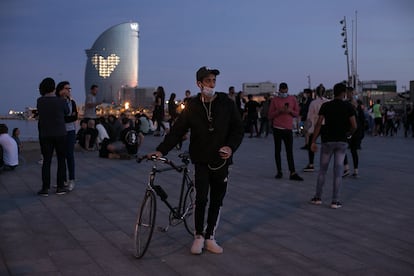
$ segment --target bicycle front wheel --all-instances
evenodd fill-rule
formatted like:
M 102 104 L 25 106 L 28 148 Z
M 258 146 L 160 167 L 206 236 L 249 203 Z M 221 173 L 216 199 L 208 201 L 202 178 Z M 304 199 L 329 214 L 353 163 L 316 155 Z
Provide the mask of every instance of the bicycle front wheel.
M 156 213 L 156 199 L 155 192 L 151 190 L 147 190 L 139 212 L 135 226 L 134 238 L 135 256 L 137 258 L 141 258 L 146 252 L 149 246 L 152 236 L 155 225 Z
M 195 196 L 196 192 L 195 191 L 194 185 L 191 185 L 188 189 L 185 196 L 184 201 L 183 207 L 182 214 L 184 214 L 184 223 L 185 227 L 189 234 L 193 236 L 195 234 L 194 217 Z

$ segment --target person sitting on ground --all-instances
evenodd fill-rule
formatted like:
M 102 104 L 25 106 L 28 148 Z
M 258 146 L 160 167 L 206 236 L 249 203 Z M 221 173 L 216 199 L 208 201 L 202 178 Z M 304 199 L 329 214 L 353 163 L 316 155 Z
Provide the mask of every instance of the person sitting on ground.
M 23 147 L 23 145 L 20 139 L 20 129 L 18 128 L 14 128 L 12 131 L 12 137 L 16 142 L 18 146 L 18 153 L 20 154 Z
M 87 121 L 85 120 L 81 120 L 80 123 L 80 128 L 77 133 L 76 135 L 76 139 L 78 143 L 81 147 L 81 148 L 86 149 L 85 143 L 85 139 L 87 127 Z
M 117 118 L 116 116 L 111 114 L 111 115 L 108 116 L 108 125 L 110 129 L 110 130 L 108 133 L 110 137 L 111 142 L 114 142 L 119 140 L 121 129 L 122 131 L 122 127 L 120 122 Z
M 18 146 L 16 142 L 8 133 L 8 128 L 6 124 L 0 124 L 0 146 L 2 147 L 3 155 L 2 159 L 2 163 L 4 163 L 3 168 L 3 170 L 13 170 L 17 167 L 19 163 L 18 158 Z
M 123 128 L 120 135 L 120 140 L 110 143 L 108 139 L 104 139 L 101 145 L 99 157 L 106 157 L 112 159 L 129 159 L 132 155 L 136 155 L 138 151 L 139 146 L 142 144 L 144 137 L 142 133 L 136 131 L 130 124 L 130 120 L 127 118 L 122 118 L 122 124 Z
M 85 137 L 85 145 L 87 150 L 92 151 L 96 149 L 98 133 L 98 131 L 95 127 L 95 120 L 93 119 L 89 119 L 87 123 L 87 127 Z
M 96 129 L 98 132 L 97 140 L 98 146 L 100 145 L 105 138 L 110 139 L 107 131 L 104 125 L 105 125 L 105 118 L 103 117 L 101 117 L 97 119 Z
M 144 135 L 151 134 L 150 121 L 150 119 L 146 115 L 142 113 L 143 114 L 138 114 L 136 115 L 135 128 L 138 131 L 136 132 L 140 132 Z

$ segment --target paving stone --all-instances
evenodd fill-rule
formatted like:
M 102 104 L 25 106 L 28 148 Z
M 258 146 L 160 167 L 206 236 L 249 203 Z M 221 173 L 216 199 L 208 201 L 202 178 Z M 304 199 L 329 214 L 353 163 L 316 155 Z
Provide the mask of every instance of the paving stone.
M 332 185 L 332 164 L 328 173 L 321 206 L 315 206 L 308 203 L 315 190 L 317 171 L 303 174 L 300 169 L 307 165 L 307 152 L 299 149 L 303 144 L 303 137 L 294 137 L 294 154 L 297 171 L 305 180 L 301 182 L 289 181 L 286 158 L 282 151 L 283 179 L 274 179 L 275 170 L 273 139 L 245 139 L 234 157 L 234 165 L 230 168 L 229 184 L 216 237 L 225 250 L 222 256 L 205 252 L 199 256 L 190 255 L 189 249 L 193 240 L 181 224 L 162 232 L 156 230 L 147 253 L 142 259 L 135 259 L 133 249 L 133 232 L 138 209 L 144 194 L 151 162 L 137 163 L 133 160 L 111 160 L 99 158 L 97 152 L 76 152 L 76 187 L 72 192 L 62 196 L 55 195 L 52 190 L 47 198 L 35 196 L 41 185 L 41 167 L 35 162 L 27 162 L 15 171 L 0 174 L 0 275 L 330 275 L 414 275 L 414 185 L 412 185 L 414 156 L 414 139 L 399 137 L 375 137 L 365 136 L 360 153 L 360 178 L 344 177 L 341 192 L 343 208 L 336 210 L 329 208 Z M 180 181 L 178 173 L 162 173 L 157 179 L 168 192 L 171 200 L 177 199 Z M 163 228 L 168 224 L 169 210 L 158 200 L 156 225 Z M 152 151 L 162 138 L 147 136 L 139 154 Z M 178 151 L 172 150 L 167 157 L 177 160 Z M 56 167 L 54 159 L 52 166 L 52 184 Z M 316 165 L 320 157 L 316 154 Z

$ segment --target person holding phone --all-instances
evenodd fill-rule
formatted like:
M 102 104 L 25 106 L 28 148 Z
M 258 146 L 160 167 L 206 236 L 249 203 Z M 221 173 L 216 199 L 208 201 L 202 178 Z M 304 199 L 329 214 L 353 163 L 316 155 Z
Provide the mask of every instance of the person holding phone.
M 282 81 L 279 86 L 279 91 L 278 96 L 272 98 L 269 109 L 269 113 L 268 116 L 269 120 L 272 124 L 275 149 L 274 153 L 277 170 L 276 179 L 279 179 L 283 177 L 281 161 L 281 152 L 282 140 L 284 144 L 287 158 L 288 166 L 290 172 L 289 179 L 297 181 L 303 181 L 303 178 L 296 173 L 293 155 L 293 118 L 298 117 L 299 115 L 299 106 L 295 96 L 288 95 L 288 85 Z
M 219 70 L 202 67 L 196 72 L 196 83 L 200 90 L 199 94 L 188 101 L 185 108 L 171 128 L 169 133 L 165 137 L 163 142 L 158 145 L 155 152 L 147 154 L 148 157 L 155 156 L 159 158 L 165 155 L 179 143 L 185 134 L 190 131 L 190 139 L 189 152 L 195 171 L 194 175 L 196 194 L 194 216 L 195 228 L 194 239 L 191 249 L 191 254 L 201 254 L 204 248 L 213 253 L 219 254 L 223 252 L 223 248 L 214 239 L 220 215 L 220 211 L 227 188 L 228 172 L 229 167 L 232 163 L 232 156 L 241 143 L 244 135 L 244 130 L 242 121 L 236 106 L 226 93 L 215 92 L 216 76 L 220 74 Z M 205 225 L 205 214 L 207 210 L 207 223 Z M 207 201 L 209 205 L 207 209 Z

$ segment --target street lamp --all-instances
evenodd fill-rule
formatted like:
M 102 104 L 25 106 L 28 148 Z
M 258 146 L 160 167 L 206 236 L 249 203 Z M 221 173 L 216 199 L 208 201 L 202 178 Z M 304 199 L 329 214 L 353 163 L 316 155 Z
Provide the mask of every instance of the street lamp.
M 350 72 L 349 57 L 348 44 L 347 29 L 346 22 L 346 18 L 344 15 L 344 17 L 340 22 L 340 23 L 343 27 L 342 26 L 342 31 L 341 36 L 344 37 L 342 47 L 343 48 L 345 49 L 344 54 L 346 56 L 347 68 L 347 82 L 348 86 L 352 86 L 349 84 L 351 83 Z

